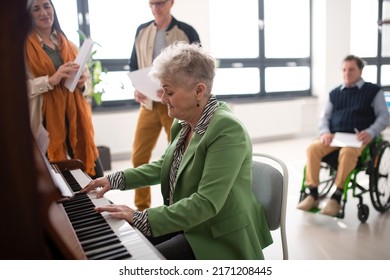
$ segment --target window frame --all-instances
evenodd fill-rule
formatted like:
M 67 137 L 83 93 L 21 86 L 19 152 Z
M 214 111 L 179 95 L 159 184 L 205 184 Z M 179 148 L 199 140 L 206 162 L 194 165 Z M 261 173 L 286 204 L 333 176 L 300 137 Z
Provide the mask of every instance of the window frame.
M 242 65 L 242 67 L 255 67 L 259 69 L 260 92 L 254 94 L 250 93 L 230 94 L 228 95 L 218 94 L 218 99 L 227 101 L 244 102 L 267 100 L 288 99 L 312 96 L 312 18 L 312 0 L 309 0 L 310 8 L 309 7 L 310 35 L 309 57 L 305 58 L 265 58 L 265 52 L 264 29 L 259 28 L 259 57 L 255 58 L 218 58 L 218 68 L 233 68 L 231 64 L 238 65 Z M 265 69 L 268 67 L 285 67 L 288 65 L 295 65 L 291 67 L 305 66 L 309 68 L 309 87 L 307 90 L 295 91 L 287 91 L 267 93 L 265 89 Z M 90 35 L 90 28 L 88 20 L 89 18 L 88 14 L 89 10 L 88 3 L 89 0 L 77 0 L 77 5 L 79 29 L 88 36 Z M 99 59 L 103 67 L 107 72 L 116 71 L 128 71 L 129 58 L 124 59 Z M 135 106 L 138 108 L 139 104 L 133 99 L 128 99 L 124 100 L 119 100 L 105 101 L 99 106 L 92 109 L 94 110 L 118 109 Z M 258 0 L 258 9 L 259 20 L 264 20 L 264 0 Z M 81 38 L 79 44 L 83 44 Z
M 366 66 L 370 65 L 372 66 L 376 66 L 376 75 L 377 77 L 376 84 L 381 85 L 381 88 L 386 92 L 390 92 L 390 85 L 382 85 L 381 81 L 382 67 L 382 66 L 386 65 L 390 65 L 390 57 L 383 57 L 382 54 L 382 34 L 381 29 L 378 25 L 377 48 L 377 52 L 376 56 L 372 57 L 360 57 L 366 62 Z M 390 1 L 388 0 L 378 0 L 378 23 L 383 17 L 383 3 L 386 1 Z

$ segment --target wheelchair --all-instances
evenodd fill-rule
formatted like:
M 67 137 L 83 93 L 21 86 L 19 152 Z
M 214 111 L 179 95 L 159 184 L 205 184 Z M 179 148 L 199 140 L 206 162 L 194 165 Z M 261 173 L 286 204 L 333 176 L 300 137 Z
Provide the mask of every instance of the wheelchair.
M 345 215 L 345 208 L 348 198 L 348 191 L 352 192 L 352 197 L 357 198 L 359 201 L 357 206 L 358 210 L 358 218 L 363 224 L 368 219 L 369 213 L 369 206 L 363 202 L 363 195 L 368 192 L 373 206 L 378 212 L 386 212 L 390 207 L 390 143 L 382 138 L 381 134 L 372 140 L 363 151 L 354 170 L 350 173 L 345 182 L 342 198 L 342 207 L 340 211 L 335 217 L 343 219 Z M 320 183 L 318 187 L 319 199 L 325 198 L 331 189 L 334 183 L 336 175 L 338 162 L 338 157 L 339 151 L 336 151 L 322 158 L 320 173 Z M 306 174 L 306 167 L 305 165 L 299 202 L 303 200 L 310 192 L 305 184 Z M 358 176 L 360 172 L 364 172 L 368 177 L 368 186 L 361 185 L 358 181 Z M 315 213 L 321 209 L 316 208 L 308 211 Z

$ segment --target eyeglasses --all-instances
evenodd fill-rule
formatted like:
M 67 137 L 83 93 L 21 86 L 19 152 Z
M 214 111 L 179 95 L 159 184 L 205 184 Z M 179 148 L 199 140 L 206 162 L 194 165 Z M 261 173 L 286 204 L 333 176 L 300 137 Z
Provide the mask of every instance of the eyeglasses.
M 154 5 L 156 8 L 160 8 L 164 6 L 169 0 L 164 0 L 166 1 L 151 2 L 149 2 L 149 6 L 152 8 Z

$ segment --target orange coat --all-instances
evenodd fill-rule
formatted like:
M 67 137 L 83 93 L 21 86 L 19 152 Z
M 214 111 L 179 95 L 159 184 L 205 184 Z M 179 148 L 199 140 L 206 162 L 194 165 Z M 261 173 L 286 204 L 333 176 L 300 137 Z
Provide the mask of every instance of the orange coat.
M 91 108 L 87 101 L 81 92 L 76 88 L 74 92 L 71 92 L 64 86 L 63 81 L 52 89 L 43 94 L 42 115 L 44 121 L 48 132 L 50 141 L 47 154 L 50 161 L 65 160 L 68 158 L 66 139 L 67 135 L 75 158 L 79 159 L 84 162 L 86 168 L 86 172 L 91 176 L 95 175 L 94 166 L 98 155 L 98 151 L 94 141 L 94 133 L 91 114 Z M 51 60 L 42 47 L 38 36 L 33 30 L 29 35 L 25 43 L 26 59 L 28 70 L 33 76 L 39 77 L 47 75 L 52 77 L 56 70 Z M 78 51 L 75 45 L 70 42 L 66 38 L 61 32 L 57 32 L 58 47 L 63 63 L 75 60 Z

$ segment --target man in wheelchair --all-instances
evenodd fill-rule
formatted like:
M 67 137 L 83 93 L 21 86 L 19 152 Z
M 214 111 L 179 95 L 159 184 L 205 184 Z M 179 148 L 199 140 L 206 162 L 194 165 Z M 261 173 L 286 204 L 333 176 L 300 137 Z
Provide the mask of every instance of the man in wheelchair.
M 362 79 L 362 71 L 364 67 L 364 62 L 360 58 L 353 55 L 349 55 L 343 60 L 342 67 L 343 79 L 344 83 L 331 91 L 319 122 L 319 127 L 320 137 L 308 146 L 307 153 L 306 173 L 305 184 L 309 190 L 309 195 L 299 202 L 297 208 L 301 210 L 308 211 L 313 208 L 318 207 L 319 203 L 318 185 L 322 158 L 335 151 L 339 150 L 338 162 L 338 166 L 335 180 L 336 190 L 321 211 L 322 214 L 333 216 L 337 215 L 341 209 L 341 200 L 343 193 L 345 182 L 351 171 L 356 167 L 359 157 L 364 149 L 371 140 L 382 132 L 390 123 L 389 114 L 385 99 L 383 90 L 378 86 L 372 83 L 366 82 Z M 354 147 L 342 147 L 332 146 L 331 143 L 336 132 L 356 133 L 357 139 L 362 142 L 362 146 L 358 148 Z

